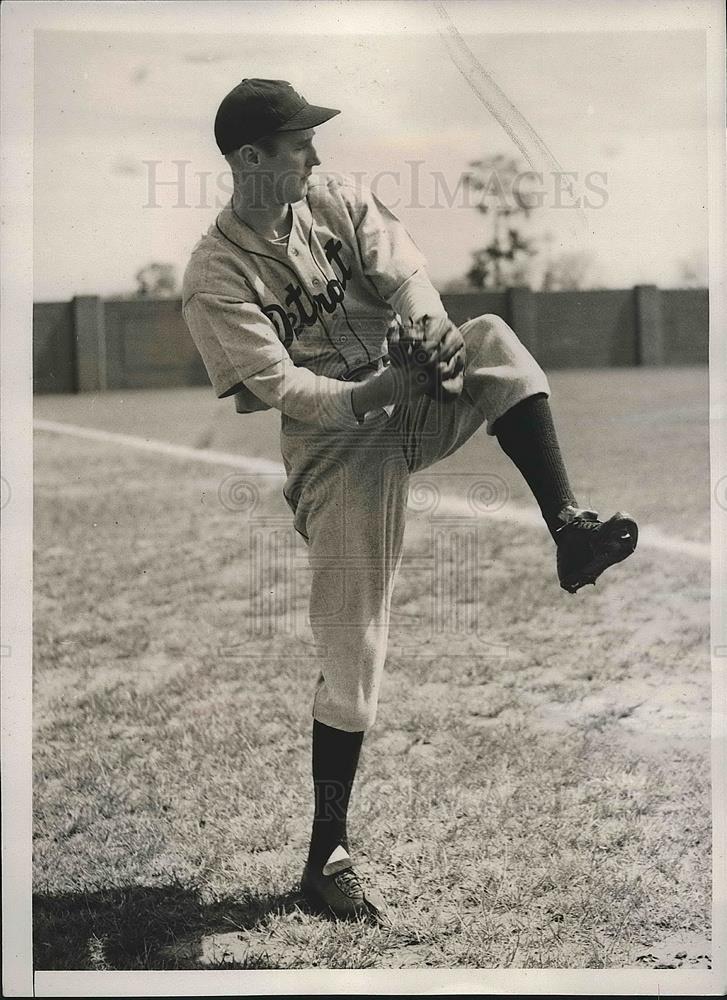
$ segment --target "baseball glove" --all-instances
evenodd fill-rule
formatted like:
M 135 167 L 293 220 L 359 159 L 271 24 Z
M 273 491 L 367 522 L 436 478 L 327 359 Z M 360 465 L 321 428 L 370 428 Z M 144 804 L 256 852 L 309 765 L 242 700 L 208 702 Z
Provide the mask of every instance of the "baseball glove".
M 452 402 L 462 393 L 465 358 L 465 348 L 459 329 L 445 316 L 432 318 L 425 315 L 415 323 L 409 322 L 405 328 L 396 320 L 390 328 L 388 335 L 389 355 L 392 365 L 399 370 L 406 371 L 408 375 L 424 394 L 440 402 Z

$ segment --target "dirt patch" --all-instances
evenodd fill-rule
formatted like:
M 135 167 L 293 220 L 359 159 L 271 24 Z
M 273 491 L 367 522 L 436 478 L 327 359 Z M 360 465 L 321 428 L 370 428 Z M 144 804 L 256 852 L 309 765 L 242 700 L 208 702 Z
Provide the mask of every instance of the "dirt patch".
M 681 968 L 690 969 L 701 968 L 712 969 L 712 948 L 711 941 L 703 935 L 687 931 L 675 933 L 648 947 L 640 947 L 634 957 L 636 965 L 654 969 L 674 969 Z
M 176 963 L 195 963 L 208 968 L 218 968 L 233 964 L 240 965 L 249 965 L 254 961 L 257 965 L 262 958 L 273 967 L 279 963 L 281 968 L 286 965 L 290 955 L 290 945 L 272 932 L 258 931 L 235 931 L 214 933 L 190 938 L 164 950 L 164 956 Z

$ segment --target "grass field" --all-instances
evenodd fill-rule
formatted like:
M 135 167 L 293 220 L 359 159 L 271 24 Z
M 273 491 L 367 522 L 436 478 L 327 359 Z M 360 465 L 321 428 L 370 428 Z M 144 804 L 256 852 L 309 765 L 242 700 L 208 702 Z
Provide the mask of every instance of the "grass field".
M 338 925 L 309 912 L 296 893 L 312 814 L 309 774 L 310 699 L 316 671 L 305 627 L 305 551 L 288 526 L 278 482 L 258 481 L 263 528 L 288 561 L 268 568 L 277 631 L 269 637 L 256 634 L 260 609 L 249 569 L 255 526 L 247 510 L 229 501 L 230 470 L 39 431 L 36 435 L 34 739 L 34 945 L 36 969 L 119 969 L 443 967 L 584 968 L 706 966 L 710 952 L 709 566 L 705 561 L 647 547 L 575 598 L 558 589 L 546 530 L 485 518 L 443 523 L 413 511 L 397 590 L 392 643 L 377 724 L 365 743 L 350 816 L 354 850 L 391 901 L 393 929 Z M 620 505 L 667 536 L 706 542 L 710 530 L 705 369 L 554 373 L 551 379 L 562 442 L 581 499 L 607 514 Z M 269 412 L 241 418 L 207 389 L 36 398 L 36 416 L 196 446 L 277 459 L 277 417 Z M 499 477 L 510 505 L 534 506 L 495 442 L 481 434 L 428 475 L 448 494 L 463 493 L 480 473 Z M 478 536 L 477 588 L 451 620 L 477 626 L 440 632 L 432 616 L 432 586 L 458 579 L 457 548 L 440 540 L 474 530 Z

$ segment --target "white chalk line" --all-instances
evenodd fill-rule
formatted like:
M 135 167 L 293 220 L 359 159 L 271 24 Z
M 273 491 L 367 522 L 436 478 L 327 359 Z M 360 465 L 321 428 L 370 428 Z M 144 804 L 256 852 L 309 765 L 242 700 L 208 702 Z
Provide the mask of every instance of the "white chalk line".
M 38 419 L 33 421 L 35 430 L 61 434 L 108 444 L 116 444 L 173 458 L 226 467 L 250 474 L 260 474 L 284 480 L 286 474 L 282 464 L 263 458 L 177 445 L 167 442 L 60 422 Z M 542 520 L 537 512 L 510 503 L 491 510 L 481 509 L 459 496 L 444 494 L 436 505 L 436 516 L 449 515 L 468 518 L 482 517 L 529 527 L 542 528 Z M 656 526 L 646 526 L 639 529 L 639 546 L 673 554 L 677 554 L 708 562 L 712 559 L 710 545 L 668 535 Z
M 34 429 L 54 433 L 58 433 L 108 444 L 117 444 L 140 450 L 168 456 L 176 459 L 191 460 L 212 465 L 221 465 L 252 473 L 285 476 L 285 471 L 283 465 L 266 459 L 177 445 L 162 441 L 59 422 L 37 419 L 34 423 Z

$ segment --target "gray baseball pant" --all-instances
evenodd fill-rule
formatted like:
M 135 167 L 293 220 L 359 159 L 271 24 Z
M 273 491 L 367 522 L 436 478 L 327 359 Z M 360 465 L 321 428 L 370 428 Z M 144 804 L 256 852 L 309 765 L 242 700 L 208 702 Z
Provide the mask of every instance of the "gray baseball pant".
M 551 394 L 545 373 L 505 321 L 489 313 L 469 321 L 460 328 L 467 346 L 463 394 L 453 403 L 439 403 L 424 396 L 396 407 L 390 417 L 383 413 L 355 429 L 312 433 L 311 426 L 284 419 L 280 442 L 288 476 L 284 492 L 294 512 L 295 528 L 306 538 L 311 572 L 310 622 L 321 666 L 313 702 L 313 718 L 326 725 L 350 732 L 367 731 L 374 723 L 386 654 L 393 587 L 401 558 L 409 477 L 457 450 L 484 422 L 491 436 L 494 422 L 515 404 L 536 393 Z

